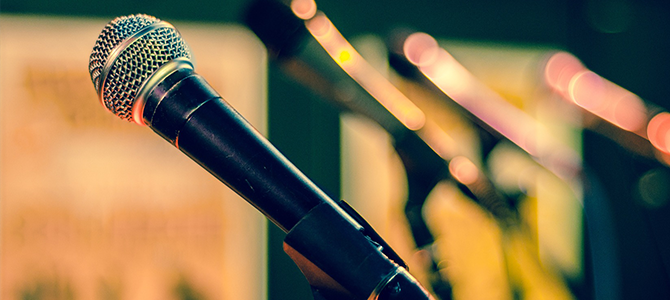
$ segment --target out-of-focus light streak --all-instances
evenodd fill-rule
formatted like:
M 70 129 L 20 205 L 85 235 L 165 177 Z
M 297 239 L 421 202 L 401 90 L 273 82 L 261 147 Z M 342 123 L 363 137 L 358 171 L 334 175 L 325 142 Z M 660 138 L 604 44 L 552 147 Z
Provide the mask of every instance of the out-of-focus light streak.
M 427 119 L 425 124 L 417 134 L 441 157 L 446 160 L 450 160 L 464 151 L 459 149 L 458 144 L 453 137 L 448 134 L 443 130 L 434 121 Z
M 423 111 L 419 108 L 389 81 L 374 69 L 344 38 L 326 16 L 319 12 L 315 17 L 305 22 L 306 26 L 313 36 L 339 66 L 353 79 L 409 129 L 415 131 L 436 153 L 449 162 L 449 170 L 454 179 L 465 185 L 477 184 L 482 191 L 491 188 L 485 179 L 480 176 L 481 172 L 478 166 L 469 158 L 461 154 L 455 141 L 435 123 L 431 120 L 427 119 Z M 487 197 L 478 193 L 477 197 Z M 423 60 L 430 58 L 424 56 Z
M 449 170 L 452 175 L 456 180 L 465 185 L 468 185 L 476 182 L 479 176 L 479 170 L 473 162 L 467 158 L 463 156 L 457 156 L 452 159 L 449 164 Z
M 488 180 L 473 161 L 462 155 L 463 152 L 458 150 L 458 144 L 433 121 L 428 119 L 422 110 L 418 107 L 399 90 L 387 79 L 373 68 L 344 38 L 330 21 L 320 12 L 315 17 L 305 22 L 307 28 L 316 40 L 336 63 L 355 81 L 407 128 L 414 131 L 428 146 L 449 163 L 448 168 L 454 180 L 466 186 L 485 209 L 492 209 L 491 204 L 501 203 L 493 189 L 492 183 Z M 508 214 L 499 215 L 501 223 L 508 224 Z M 508 212 L 503 209 L 491 211 L 495 214 L 500 211 Z
M 654 110 L 637 95 L 589 70 L 574 56 L 566 52 L 557 52 L 548 59 L 544 67 L 545 83 L 565 99 L 581 107 L 588 112 L 622 129 L 633 133 L 648 140 L 653 146 L 664 154 L 661 159 L 667 163 L 667 156 L 670 152 L 670 113 L 662 112 L 654 115 L 650 112 Z
M 569 183 L 572 193 L 580 189 L 580 184 L 578 176 L 581 171 L 581 157 L 571 148 L 563 144 L 551 135 L 547 129 L 528 115 L 510 104 L 504 99 L 474 77 L 470 72 L 445 50 L 440 48 L 436 40 L 424 33 L 416 33 L 408 36 L 403 44 L 403 52 L 408 61 L 415 65 L 419 71 L 439 89 L 476 118 L 475 123 L 483 123 L 507 138 L 533 157 L 541 164 Z M 482 206 L 492 213 L 505 229 L 514 229 L 506 232 L 505 247 L 513 247 L 505 250 L 514 252 L 514 264 L 522 264 L 524 271 L 522 276 L 528 276 L 522 280 L 536 286 L 545 296 L 549 290 L 554 299 L 572 299 L 571 295 L 559 279 L 547 275 L 539 264 L 536 250 L 525 249 L 532 244 L 525 240 L 514 245 L 507 245 L 517 233 L 515 229 L 517 222 L 516 215 L 498 202 L 488 202 L 497 197 L 485 194 L 494 190 L 491 183 L 472 160 L 458 154 L 449 161 L 449 171 L 453 178 L 465 186 L 478 197 Z M 529 275 L 528 269 L 532 270 Z
M 362 57 L 340 33 L 325 15 L 321 13 L 317 13 L 313 18 L 305 22 L 307 28 L 315 39 L 340 66 L 347 74 L 359 84 L 401 122 L 407 127 L 412 130 L 419 130 L 424 126 L 426 121 L 425 114 L 412 102 L 385 78 L 366 62 Z
M 670 154 L 670 113 L 662 112 L 653 117 L 650 121 L 647 127 L 647 135 L 651 143 L 658 149 L 666 154 Z
M 577 105 L 619 127 L 627 131 L 636 132 L 644 126 L 646 115 L 646 109 L 642 101 L 638 96 L 603 78 L 591 71 L 581 71 L 573 76 L 570 82 L 568 91 L 570 99 Z
M 290 4 L 291 9 L 295 15 L 299 18 L 304 20 L 308 20 L 315 16 L 317 10 L 317 6 L 314 0 L 293 0 Z
M 572 149 L 553 138 L 550 132 L 540 123 L 519 109 L 506 102 L 503 98 L 480 82 L 447 51 L 439 47 L 437 41 L 429 35 L 424 33 L 414 33 L 406 38 L 403 47 L 405 57 L 417 67 L 420 72 L 455 102 L 471 113 L 477 118 L 537 159 L 542 164 L 561 178 L 572 180 L 581 169 L 581 161 L 578 154 Z
M 545 80 L 552 88 L 563 96 L 567 97 L 570 83 L 573 77 L 579 73 L 587 70 L 577 58 L 565 52 L 557 52 L 550 57 L 545 64 L 544 71 Z
M 406 40 L 403 44 L 403 51 L 408 61 L 417 66 L 424 66 L 434 64 L 439 55 L 440 48 L 436 40 L 427 34 L 419 32 L 408 36 Z

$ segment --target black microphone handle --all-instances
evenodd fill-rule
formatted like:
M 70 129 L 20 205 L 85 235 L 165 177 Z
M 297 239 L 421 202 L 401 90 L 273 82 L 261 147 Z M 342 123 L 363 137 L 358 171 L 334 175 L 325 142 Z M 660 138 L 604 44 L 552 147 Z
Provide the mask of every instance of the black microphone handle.
M 203 78 L 195 73 L 192 69 L 182 68 L 167 76 L 153 91 L 147 98 L 143 114 L 144 122 L 157 133 L 170 142 L 258 209 L 284 231 L 288 231 L 314 207 L 325 202 L 338 209 L 337 205 L 321 190 L 295 167 L 251 125 L 210 87 Z
M 204 79 L 190 68 L 181 68 L 164 77 L 148 95 L 144 102 L 143 119 L 147 125 L 237 193 L 288 234 L 286 243 L 308 261 L 329 276 L 355 299 L 366 299 L 375 294 L 377 299 L 433 299 L 402 267 L 385 255 L 385 242 L 378 243 L 361 224 L 348 213 L 314 184 L 291 163 L 264 137 L 210 87 Z M 318 284 L 304 271 L 313 287 Z

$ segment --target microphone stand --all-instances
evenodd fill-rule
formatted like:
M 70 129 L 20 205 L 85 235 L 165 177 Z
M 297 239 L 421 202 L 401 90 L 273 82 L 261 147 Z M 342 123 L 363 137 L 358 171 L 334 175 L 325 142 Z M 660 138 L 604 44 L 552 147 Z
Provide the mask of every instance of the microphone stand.
M 404 209 L 405 216 L 409 225 L 411 234 L 417 249 L 429 251 L 429 262 L 427 275 L 434 293 L 442 300 L 448 300 L 453 298 L 452 286 L 446 278 L 442 275 L 438 266 L 438 259 L 431 248 L 436 240 L 424 217 L 423 210 L 428 197 L 439 182 L 450 177 L 448 167 L 444 160 L 439 156 L 414 132 L 410 132 L 401 137 L 397 137 L 394 141 L 394 147 L 404 167 L 407 183 L 407 194 Z
M 387 300 L 398 299 L 434 299 L 408 272 L 405 263 L 359 214 L 343 200 L 336 203 L 363 228 L 352 227 L 331 205 L 324 203 L 314 208 L 289 231 L 283 245 L 284 250 L 304 274 L 311 288 L 315 300 L 346 300 L 369 299 Z M 377 255 L 381 251 L 382 255 Z
M 377 299 L 433 300 L 432 296 L 407 271 L 405 263 L 360 215 L 344 201 L 334 201 L 321 191 L 283 156 L 258 132 L 208 85 L 205 80 L 188 68 L 184 68 L 170 74 L 155 88 L 156 92 L 147 97 L 144 113 L 145 122 L 153 130 L 182 151 L 258 209 L 274 223 L 287 233 L 284 243 L 284 250 L 295 262 L 304 274 L 312 288 L 315 299 L 329 300 L 340 299 L 354 300 Z M 183 101 L 182 91 L 190 91 L 189 101 Z M 265 170 L 260 173 L 248 170 Z

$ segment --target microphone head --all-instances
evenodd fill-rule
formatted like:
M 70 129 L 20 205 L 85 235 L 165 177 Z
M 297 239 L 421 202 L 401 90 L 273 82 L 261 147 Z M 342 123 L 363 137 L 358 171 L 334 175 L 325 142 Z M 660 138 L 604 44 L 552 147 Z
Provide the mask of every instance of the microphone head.
M 106 109 L 123 119 L 142 124 L 141 115 L 143 108 L 143 95 L 154 85 L 148 81 L 153 77 L 161 69 L 176 67 L 171 63 L 175 61 L 185 63 L 192 68 L 190 61 L 191 55 L 190 49 L 176 29 L 170 24 L 154 17 L 142 14 L 117 17 L 106 25 L 97 39 L 89 60 L 89 72 L 93 83 L 101 102 Z

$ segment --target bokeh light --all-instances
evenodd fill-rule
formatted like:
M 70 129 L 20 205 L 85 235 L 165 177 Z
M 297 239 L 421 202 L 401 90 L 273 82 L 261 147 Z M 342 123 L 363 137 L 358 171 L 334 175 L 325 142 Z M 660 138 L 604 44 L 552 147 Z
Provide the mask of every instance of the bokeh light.
M 647 135 L 651 143 L 659 150 L 667 154 L 670 154 L 670 113 L 662 112 L 653 117 L 649 123 L 647 130 Z
M 412 130 L 419 130 L 425 125 L 426 119 L 425 114 L 410 100 L 374 68 L 367 63 L 363 58 L 340 33 L 328 18 L 322 13 L 318 13 L 315 17 L 305 22 L 306 26 L 312 35 L 316 40 L 339 66 L 353 79 L 359 84 L 376 100 L 408 128 Z
M 304 20 L 308 20 L 315 16 L 317 11 L 317 7 L 316 3 L 312 0 L 293 0 L 290 5 L 291 9 L 296 16 Z
M 457 156 L 452 159 L 449 164 L 449 168 L 450 172 L 455 179 L 464 185 L 468 185 L 474 183 L 478 179 L 479 175 L 479 170 L 473 162 L 467 158 L 463 156 Z

